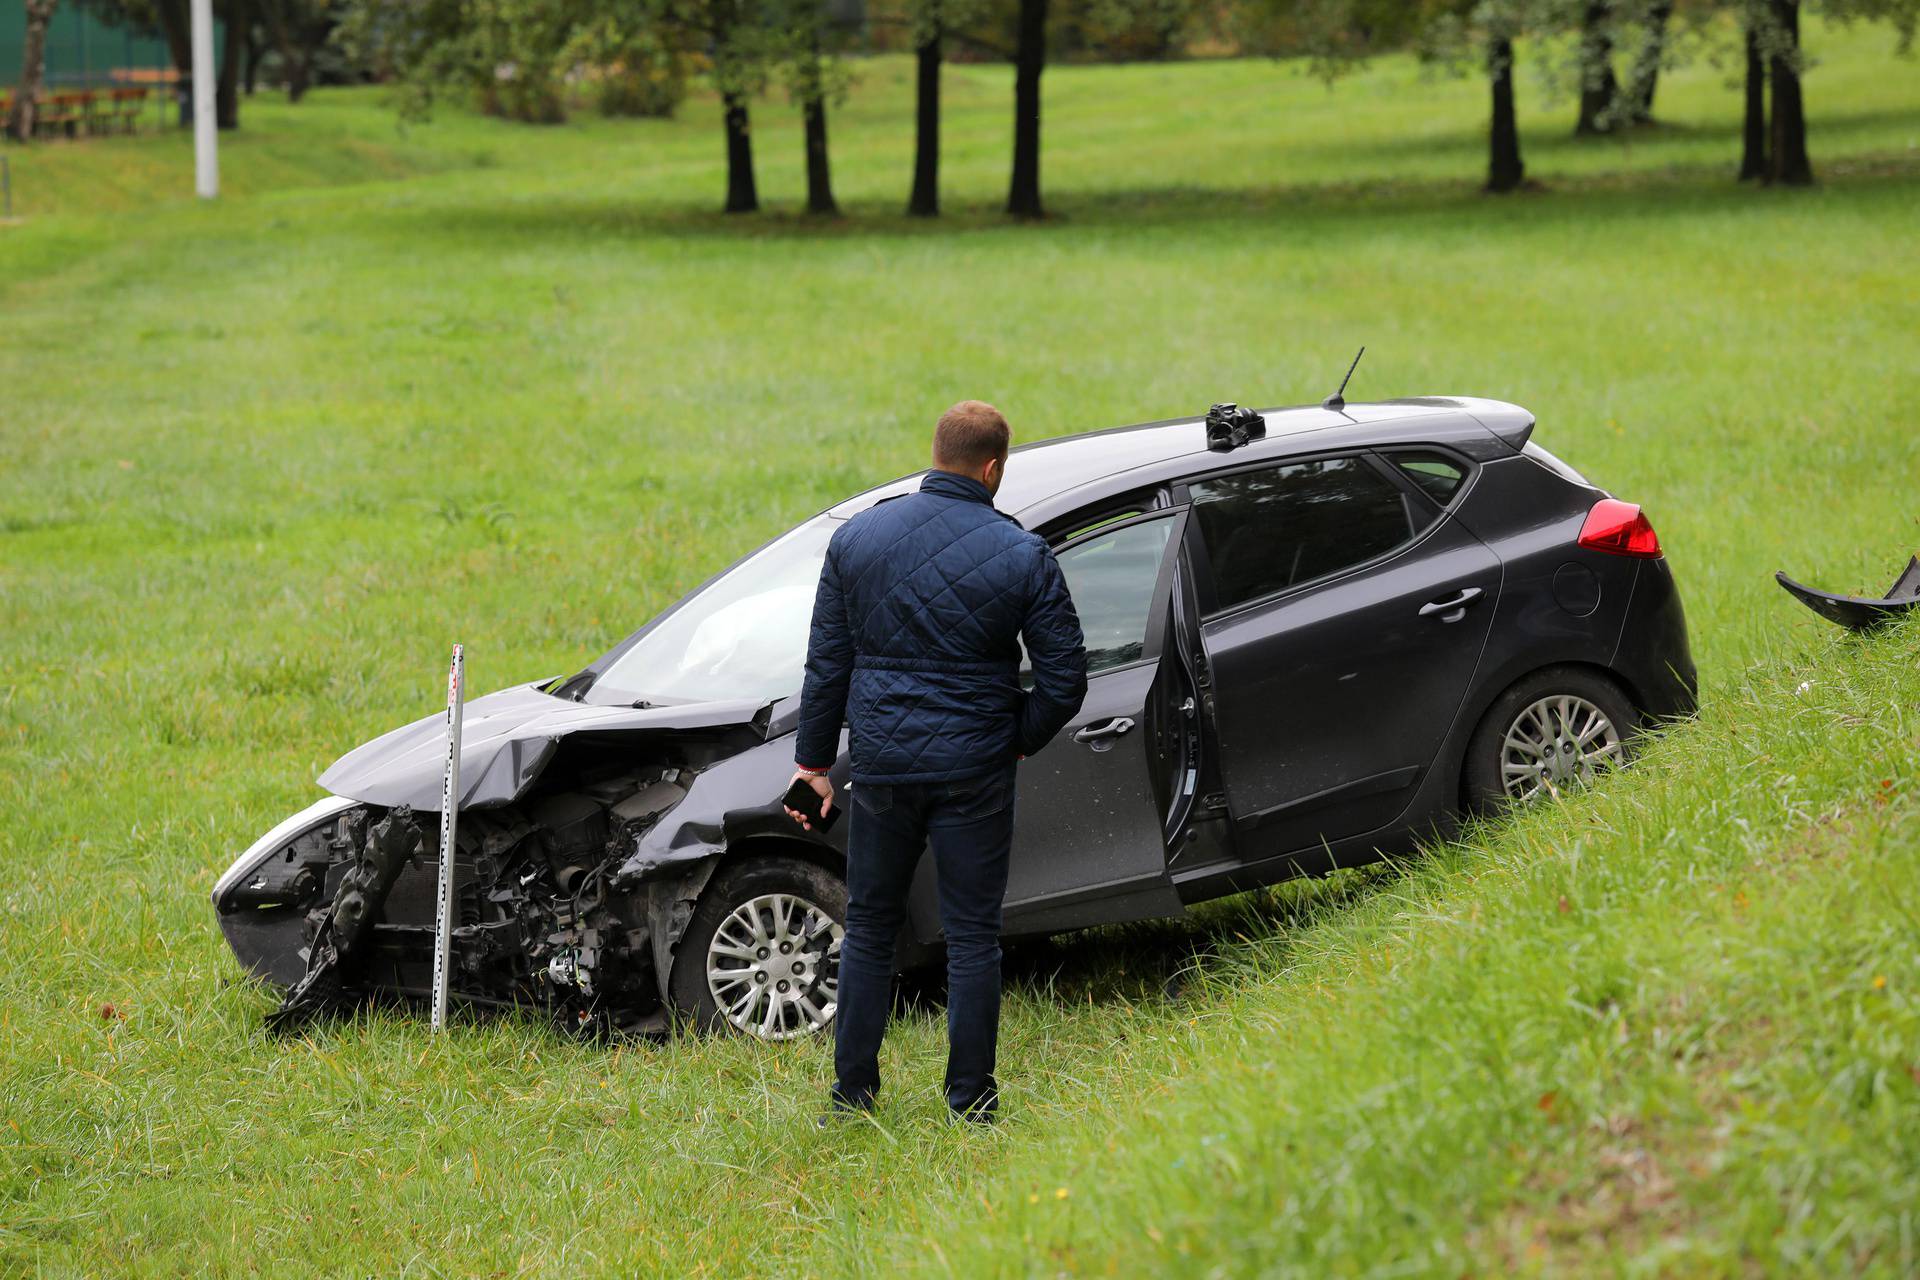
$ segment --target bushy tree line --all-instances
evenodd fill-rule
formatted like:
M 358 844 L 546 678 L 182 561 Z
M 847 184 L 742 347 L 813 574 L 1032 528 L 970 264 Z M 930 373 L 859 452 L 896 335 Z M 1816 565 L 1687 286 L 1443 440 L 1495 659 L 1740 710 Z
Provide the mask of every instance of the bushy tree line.
M 1249 43 L 1277 32 L 1282 40 L 1309 51 L 1327 78 L 1337 77 L 1379 51 L 1405 49 L 1459 72 L 1485 75 L 1489 91 L 1487 191 L 1514 191 L 1526 183 L 1514 98 L 1515 42 L 1522 37 L 1540 37 L 1534 45 L 1549 61 L 1538 72 L 1578 103 L 1573 130 L 1578 136 L 1607 134 L 1652 125 L 1660 72 L 1696 57 L 1739 66 L 1744 82 L 1745 123 L 1739 177 L 1794 186 L 1812 182 L 1801 83 L 1806 62 L 1799 42 L 1801 0 L 1248 0 Z M 1813 8 L 1838 21 L 1876 20 L 1893 24 L 1902 53 L 1911 46 L 1920 0 L 1820 0 Z
M 1405 51 L 1462 75 L 1484 75 L 1489 94 L 1487 191 L 1509 193 L 1527 182 L 1515 108 L 1516 42 L 1528 38 L 1540 76 L 1576 104 L 1574 133 L 1601 136 L 1651 125 L 1662 71 L 1701 57 L 1735 70 L 1745 89 L 1740 178 L 1787 185 L 1811 183 L 1799 33 L 1803 0 L 214 0 L 230 32 L 221 65 L 218 115 L 225 128 L 237 124 L 241 85 L 250 92 L 262 61 L 296 101 L 311 83 L 349 68 L 402 84 L 404 110 L 418 113 L 450 89 L 469 96 L 481 109 L 529 123 L 555 122 L 584 102 L 610 114 L 665 115 L 679 107 L 689 75 L 704 74 L 718 97 L 727 161 L 726 212 L 757 211 L 751 103 L 778 86 L 802 109 L 809 213 L 834 215 L 827 114 L 847 88 L 846 54 L 873 49 L 912 49 L 916 63 L 915 148 L 907 212 L 925 217 L 939 212 L 940 76 L 948 57 L 1004 59 L 1014 65 L 1014 127 L 1006 211 L 1019 218 L 1041 217 L 1041 79 L 1051 59 L 1169 58 L 1203 40 L 1220 49 L 1308 58 L 1331 82 L 1383 52 Z M 182 72 L 188 69 L 187 0 L 74 0 L 110 18 L 163 32 Z M 1911 47 L 1920 0 L 1805 0 L 1830 20 L 1890 22 L 1903 53 Z M 31 11 L 50 11 L 52 0 L 25 0 Z
M 1516 41 L 1538 51 L 1536 73 L 1576 104 L 1572 129 L 1578 135 L 1607 135 L 1651 125 L 1661 72 L 1699 57 L 1738 68 L 1744 79 L 1746 122 L 1739 177 L 1789 185 L 1812 182 L 1802 93 L 1801 0 L 875 0 L 895 7 L 866 10 L 863 0 L 352 0 L 360 49 L 426 93 L 450 82 L 471 81 L 484 102 L 532 61 L 557 71 L 582 64 L 550 53 L 578 49 L 566 31 L 598 21 L 645 41 L 673 78 L 704 65 L 719 96 L 728 163 L 726 212 L 756 211 L 750 102 L 776 82 L 803 108 L 809 212 L 834 214 L 827 132 L 827 108 L 845 92 L 844 54 L 865 47 L 911 47 L 916 54 L 915 149 L 907 211 L 925 217 L 939 213 L 940 70 L 947 56 L 1002 58 L 1014 65 L 1014 131 L 1005 210 L 1016 217 L 1042 217 L 1040 86 L 1050 56 L 1167 57 L 1199 35 L 1240 51 L 1309 58 L 1332 81 L 1380 53 L 1403 50 L 1457 73 L 1484 75 L 1489 92 L 1487 191 L 1510 192 L 1527 183 L 1515 105 Z M 1818 10 L 1833 19 L 1890 21 L 1904 50 L 1911 42 L 1920 0 L 1818 0 Z M 519 59 L 476 31 L 498 31 L 525 44 Z

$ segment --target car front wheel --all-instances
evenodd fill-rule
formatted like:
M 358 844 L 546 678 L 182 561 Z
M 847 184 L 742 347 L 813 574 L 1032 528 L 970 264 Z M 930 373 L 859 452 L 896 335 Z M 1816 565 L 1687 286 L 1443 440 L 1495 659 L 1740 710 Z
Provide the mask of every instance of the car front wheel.
M 1500 696 L 1487 713 L 1469 745 L 1464 777 L 1470 807 L 1482 812 L 1533 802 L 1590 782 L 1599 772 L 1625 763 L 1639 721 L 1631 703 L 1617 684 L 1596 672 L 1580 668 L 1549 668 L 1526 677 Z
M 828 870 L 796 859 L 762 857 L 727 868 L 707 887 L 677 948 L 670 988 L 676 1010 L 703 1029 L 735 1031 L 768 1040 L 791 1040 L 815 1034 L 831 1026 L 837 1007 L 838 974 L 847 903 L 845 884 Z

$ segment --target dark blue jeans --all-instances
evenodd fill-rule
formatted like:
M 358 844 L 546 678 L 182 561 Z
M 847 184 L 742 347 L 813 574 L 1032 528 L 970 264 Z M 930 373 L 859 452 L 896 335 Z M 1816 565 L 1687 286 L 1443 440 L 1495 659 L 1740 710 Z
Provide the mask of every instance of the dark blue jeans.
M 852 786 L 848 864 L 848 908 L 839 971 L 833 1099 L 840 1106 L 870 1107 L 880 1087 L 878 1052 L 891 1006 L 896 941 L 905 921 L 908 893 L 923 850 L 931 845 L 938 879 L 940 916 L 947 947 L 949 1057 L 944 1089 L 949 1106 L 961 1114 L 990 1116 L 998 1103 L 994 1072 L 1001 995 L 1000 936 L 1014 813 L 1015 773 L 1011 765 L 979 777 L 954 782 Z

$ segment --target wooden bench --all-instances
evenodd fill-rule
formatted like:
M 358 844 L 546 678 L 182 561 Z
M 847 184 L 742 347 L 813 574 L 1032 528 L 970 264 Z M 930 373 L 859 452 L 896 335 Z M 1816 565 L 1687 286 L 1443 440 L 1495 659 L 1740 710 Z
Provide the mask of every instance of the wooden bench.
M 82 128 L 90 120 L 95 95 L 86 91 L 69 91 L 42 95 L 37 104 L 34 125 L 36 133 L 42 131 L 52 133 L 64 131 L 67 137 L 77 136 Z
M 148 101 L 148 91 L 143 87 L 118 87 L 108 91 L 105 112 L 99 119 L 103 129 L 110 131 L 114 129 L 130 134 L 136 130 L 140 115 Z

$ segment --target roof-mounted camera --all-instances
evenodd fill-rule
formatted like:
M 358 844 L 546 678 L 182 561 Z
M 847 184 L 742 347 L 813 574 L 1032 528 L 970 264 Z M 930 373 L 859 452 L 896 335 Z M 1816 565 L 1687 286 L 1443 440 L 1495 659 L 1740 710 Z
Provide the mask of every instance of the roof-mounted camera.
M 1264 417 L 1256 410 L 1239 406 L 1233 403 L 1216 403 L 1210 407 L 1205 420 L 1208 448 L 1215 451 L 1227 452 L 1264 437 L 1266 433 Z

